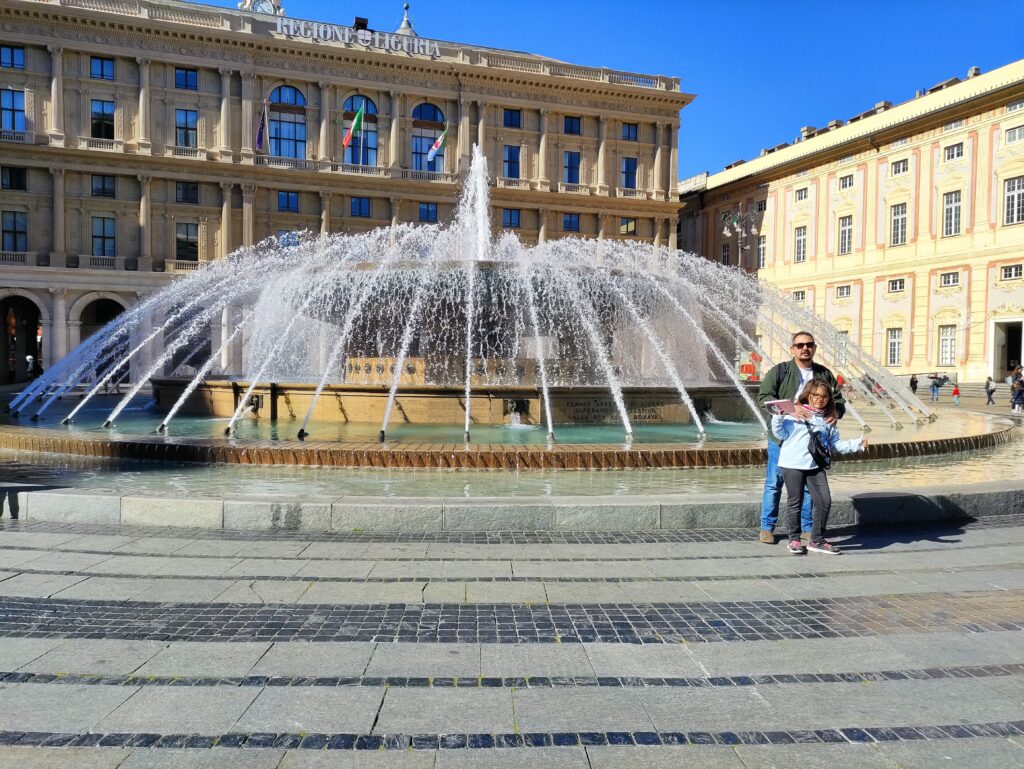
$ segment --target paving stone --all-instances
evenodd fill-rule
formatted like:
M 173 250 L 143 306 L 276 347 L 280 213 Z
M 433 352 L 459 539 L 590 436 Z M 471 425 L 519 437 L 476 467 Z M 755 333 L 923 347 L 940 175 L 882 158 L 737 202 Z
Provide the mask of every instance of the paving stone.
M 366 734 L 370 732 L 385 692 L 382 687 L 352 687 L 338 688 L 304 687 L 269 687 L 263 690 L 234 726 L 233 731 L 280 733 L 349 733 Z
M 267 652 L 271 648 L 271 643 L 231 643 L 173 642 L 135 671 L 140 676 L 215 676 L 226 677 L 246 675 Z
M 582 645 L 578 644 L 482 644 L 480 648 L 481 658 L 481 675 L 491 677 L 548 677 L 571 676 L 594 677 L 595 671 Z
M 695 661 L 689 649 L 693 645 L 626 644 L 622 645 L 586 643 L 582 645 L 596 676 L 677 677 L 703 676 L 704 671 Z
M 96 724 L 93 730 L 105 733 L 220 734 L 228 732 L 250 705 L 260 691 L 257 687 L 143 687 L 129 700 Z M 120 691 L 121 687 L 109 687 L 115 691 Z M 94 690 L 108 687 L 88 687 Z
M 0 595 L 30 597 L 48 597 L 84 580 L 84 576 L 76 575 L 44 574 L 20 574 L 0 582 Z
M 382 644 L 377 645 L 366 669 L 366 676 L 416 676 L 474 678 L 482 674 L 480 657 L 482 648 L 477 644 L 454 644 L 436 643 L 428 645 L 414 644 Z
M 687 648 L 697 663 L 710 675 L 716 676 L 822 672 L 843 672 L 866 670 L 904 669 L 918 667 L 913 657 L 894 648 L 890 643 L 894 636 L 881 637 L 782 639 L 771 641 L 750 641 L 709 644 L 688 644 Z
M 1024 748 L 1005 738 L 981 738 L 969 740 L 918 741 L 880 744 L 877 751 L 902 769 L 934 769 L 939 766 L 945 769 L 1006 769 L 1024 766 Z
M 517 725 L 521 732 L 588 731 L 655 731 L 654 724 L 634 691 L 625 689 L 618 690 L 588 687 L 580 689 L 536 689 L 518 690 L 514 692 Z
M 246 576 L 253 577 L 294 576 L 307 562 L 294 559 L 270 558 L 247 558 L 228 569 L 223 575 L 229 577 Z
M 721 746 L 637 746 L 629 747 L 611 746 L 587 747 L 586 752 L 589 759 L 590 769 L 620 769 L 625 766 L 634 769 L 679 769 L 683 767 L 698 767 L 702 769 L 747 769 L 736 753 L 731 747 Z M 787 765 L 786 769 L 804 768 L 801 764 Z
M 165 564 L 158 568 L 154 574 L 180 577 L 191 576 L 223 576 L 241 561 L 240 559 L 230 558 L 181 558 L 174 556 L 170 556 Z
M 195 541 L 191 539 L 170 537 L 138 537 L 114 549 L 117 553 L 172 554 Z
M 329 676 L 350 677 L 363 675 L 376 645 L 371 643 L 314 643 L 297 641 L 275 643 L 259 660 L 250 671 L 250 675 L 283 676 Z
M 20 668 L 21 672 L 111 675 L 123 675 L 133 673 L 165 648 L 166 644 L 152 641 L 113 640 L 95 639 L 66 640 L 57 647 Z M 5 640 L 0 643 L 0 649 L 7 644 Z
M 460 733 L 510 733 L 515 730 L 517 721 L 512 704 L 512 692 L 506 689 L 460 688 L 454 689 L 389 688 L 374 727 L 374 733 L 433 734 Z
M 49 651 L 64 643 L 63 639 L 14 638 L 8 637 L 0 640 L 0 671 L 14 671 L 44 655 Z
M 293 750 L 287 752 L 277 769 L 433 769 L 437 755 L 436 751 L 384 751 L 380 752 L 364 751 L 327 751 Z
M 210 600 L 216 603 L 287 604 L 296 603 L 309 588 L 312 583 L 307 582 L 256 580 L 230 582 L 225 590 Z
M 115 748 L 89 748 L 71 747 L 49 748 L 33 747 L 1 746 L 0 751 L 0 767 L 18 767 L 18 769 L 121 769 L 130 754 L 130 750 Z
M 516 582 L 512 583 L 471 581 L 465 584 L 466 594 L 466 600 L 471 603 L 499 603 L 512 604 L 521 603 L 538 604 L 547 602 L 548 596 L 543 582 Z
M 210 602 L 222 594 L 233 584 L 230 580 L 168 579 L 153 580 L 140 592 L 132 596 L 130 600 L 160 602 Z
M 9 684 L 0 682 L 0 731 L 68 732 L 73 733 L 88 731 L 137 692 L 135 686 L 103 687 L 70 685 Z
M 13 569 L 19 566 L 31 568 L 28 564 L 34 560 L 38 560 L 47 556 L 47 552 L 38 550 L 21 550 L 9 548 L 4 548 L 0 550 L 0 564 L 3 564 L 5 569 Z
M 828 744 L 801 744 L 797 745 L 739 745 L 735 747 L 735 752 L 740 758 L 745 769 L 790 769 L 794 767 L 801 769 L 836 769 L 836 767 L 855 767 L 859 769 L 901 769 L 874 745 Z M 937 765 L 933 765 L 928 769 L 933 769 Z
M 133 751 L 128 758 L 118 769 L 277 769 L 284 756 L 284 750 L 268 749 L 237 751 L 204 749 L 141 748 Z
M 122 576 L 129 575 L 150 575 L 173 563 L 169 557 L 140 555 L 117 555 L 110 558 L 93 568 L 92 572 L 97 573 Z
M 377 562 L 370 560 L 336 560 L 334 561 L 311 561 L 305 565 L 297 572 L 297 576 L 306 577 L 334 577 L 367 578 Z M 311 546 L 301 554 L 306 557 L 308 550 L 315 546 Z
M 529 748 L 525 754 L 522 749 L 492 750 L 446 750 L 438 751 L 435 769 L 517 769 L 526 766 L 530 769 L 590 769 L 584 749 L 580 747 L 572 748 L 552 748 Z
M 157 581 L 137 578 L 101 577 L 89 577 L 53 595 L 57 598 L 80 600 L 103 600 L 126 601 L 137 597 L 150 588 L 155 586 Z
M 445 578 L 488 577 L 500 577 L 507 578 L 512 576 L 512 568 L 510 562 L 503 560 L 473 560 L 468 561 L 443 561 L 441 576 Z
M 784 728 L 789 722 L 789 714 L 782 710 L 772 711 L 768 703 L 753 686 L 728 688 L 653 688 L 636 690 L 636 696 L 656 726 L 656 730 L 664 732 L 693 731 L 727 731 Z

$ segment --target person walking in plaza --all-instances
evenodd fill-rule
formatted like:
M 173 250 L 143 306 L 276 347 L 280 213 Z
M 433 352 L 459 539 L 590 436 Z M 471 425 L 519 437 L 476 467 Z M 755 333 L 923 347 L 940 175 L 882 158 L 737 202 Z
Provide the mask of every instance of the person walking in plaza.
M 952 398 L 954 405 L 959 406 L 960 404 L 960 390 L 958 384 L 955 383 L 953 387 L 952 394 Z
M 834 453 L 852 453 L 862 450 L 868 443 L 862 438 L 841 441 L 836 423 L 827 421 L 827 416 L 835 412 L 833 388 L 824 381 L 812 378 L 802 390 L 792 413 L 776 412 L 772 418 L 772 434 L 782 442 L 778 462 L 784 478 L 788 498 L 787 521 L 789 540 L 786 550 L 795 555 L 802 555 L 808 551 L 826 554 L 839 554 L 839 548 L 826 540 L 826 532 L 832 499 L 826 473 Z M 805 548 L 801 540 L 802 512 L 806 488 L 812 501 L 812 517 L 811 536 Z
M 942 378 L 937 374 L 931 374 L 928 378 L 930 381 L 930 393 L 932 402 L 939 402 L 939 393 L 942 382 Z
M 845 403 L 842 392 L 833 373 L 826 367 L 814 362 L 816 344 L 812 333 L 799 331 L 792 336 L 790 351 L 793 359 L 778 364 L 768 371 L 762 380 L 758 396 L 759 403 L 763 406 L 773 400 L 794 400 L 810 380 L 821 380 L 827 384 L 832 394 L 831 407 L 822 417 L 826 423 L 832 425 L 845 414 Z M 766 544 L 775 544 L 774 530 L 778 519 L 780 498 L 784 483 L 783 476 L 778 464 L 781 440 L 770 434 L 767 443 L 768 461 L 762 499 L 759 541 Z M 811 526 L 810 498 L 803 503 L 802 513 L 803 531 L 809 534 Z M 806 417 L 810 413 L 798 405 L 795 412 Z
M 995 405 L 994 396 L 996 389 L 996 384 L 990 375 L 985 384 L 985 391 L 987 400 L 985 405 Z
M 912 374 L 909 382 L 909 386 L 911 391 L 914 396 L 916 396 L 917 391 L 919 383 L 916 374 Z
M 1011 409 L 1012 413 L 1019 414 L 1024 413 L 1024 379 L 1017 379 L 1012 386 L 1011 391 Z

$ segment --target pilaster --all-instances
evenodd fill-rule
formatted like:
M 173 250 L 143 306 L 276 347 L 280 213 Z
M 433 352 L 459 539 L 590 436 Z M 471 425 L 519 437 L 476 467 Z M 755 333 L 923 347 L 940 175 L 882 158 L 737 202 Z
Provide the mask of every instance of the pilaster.
M 219 156 L 221 160 L 231 162 L 233 154 L 231 144 L 231 80 L 233 71 L 229 68 L 222 68 L 219 70 L 221 77 L 221 92 L 219 138 L 220 145 Z
M 65 138 L 64 125 L 63 59 L 63 48 L 56 46 L 48 46 L 51 56 L 51 86 L 49 140 L 50 146 L 63 146 Z
M 150 154 L 151 148 L 149 120 L 150 104 L 150 60 L 145 58 L 136 58 L 139 65 L 139 95 L 137 135 L 136 142 L 139 154 Z

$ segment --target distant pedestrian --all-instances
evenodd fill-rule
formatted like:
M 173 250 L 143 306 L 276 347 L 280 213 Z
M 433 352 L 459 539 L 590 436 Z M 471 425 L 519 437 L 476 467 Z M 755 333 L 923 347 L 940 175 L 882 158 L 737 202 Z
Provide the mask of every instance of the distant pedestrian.
M 1019 379 L 1014 382 L 1011 393 L 1011 399 L 1012 413 L 1020 414 L 1024 412 L 1024 380 Z
M 958 384 L 954 384 L 952 392 L 952 398 L 953 402 L 956 406 L 960 406 L 960 390 Z
M 990 375 L 985 384 L 985 391 L 987 400 L 985 405 L 995 405 L 994 396 L 996 389 L 996 384 Z
M 939 393 L 941 385 L 941 378 L 936 374 L 931 374 L 928 378 L 930 381 L 930 393 L 932 402 L 938 402 L 939 398 Z
M 912 374 L 909 382 L 909 386 L 912 393 L 915 397 L 919 384 L 916 374 Z
M 35 375 L 35 361 L 34 357 L 30 354 L 25 357 L 26 378 L 31 381 Z

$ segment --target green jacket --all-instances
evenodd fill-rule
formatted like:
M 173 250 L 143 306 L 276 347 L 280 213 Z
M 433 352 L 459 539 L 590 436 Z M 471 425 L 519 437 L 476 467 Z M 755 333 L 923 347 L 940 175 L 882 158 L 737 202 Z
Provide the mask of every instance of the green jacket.
M 768 371 L 763 377 L 758 394 L 758 402 L 763 406 L 767 401 L 785 399 L 792 400 L 796 398 L 802 380 L 795 361 L 790 360 L 778 364 Z M 842 393 L 832 372 L 825 366 L 812 362 L 813 378 L 823 380 L 831 387 L 837 417 L 842 418 L 845 413 L 845 402 Z M 770 439 L 777 443 L 781 443 L 773 434 L 769 433 Z

